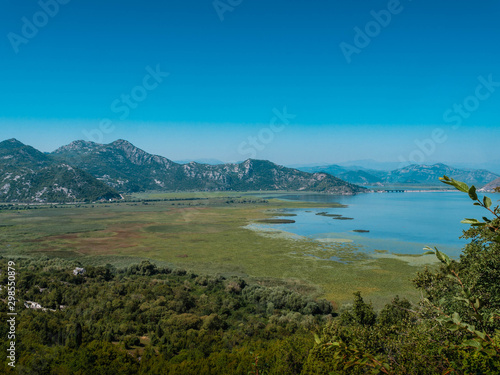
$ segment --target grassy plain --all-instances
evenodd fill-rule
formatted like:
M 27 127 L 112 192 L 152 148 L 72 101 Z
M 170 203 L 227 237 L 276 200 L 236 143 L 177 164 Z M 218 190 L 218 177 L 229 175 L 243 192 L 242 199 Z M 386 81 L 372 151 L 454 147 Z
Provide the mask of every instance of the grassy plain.
M 109 263 L 121 268 L 148 258 L 162 265 L 183 268 L 197 273 L 231 275 L 238 275 L 265 285 L 282 285 L 331 300 L 338 306 L 351 301 L 353 292 L 358 290 L 378 308 L 397 294 L 415 300 L 419 298 L 410 281 L 426 262 L 431 264 L 434 257 L 404 257 L 381 253 L 371 256 L 359 251 L 354 244 L 337 242 L 324 243 L 286 233 L 286 224 L 280 225 L 280 230 L 257 230 L 254 224 L 259 220 L 271 218 L 279 211 L 288 208 L 336 207 L 332 204 L 281 201 L 274 199 L 267 200 L 239 194 L 174 193 L 170 194 L 151 194 L 134 197 L 145 199 L 169 199 L 163 201 L 127 202 L 74 206 L 40 207 L 36 209 L 0 210 L 0 255 L 7 257 L 28 257 L 37 256 L 60 257 L 86 264 L 101 265 Z

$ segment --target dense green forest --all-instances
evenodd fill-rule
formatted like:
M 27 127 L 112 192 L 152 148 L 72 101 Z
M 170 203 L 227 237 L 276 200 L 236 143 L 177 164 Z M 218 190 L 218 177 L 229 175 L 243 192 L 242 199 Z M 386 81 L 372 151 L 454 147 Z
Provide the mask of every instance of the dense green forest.
M 160 267 L 148 261 L 123 269 L 116 269 L 111 266 L 94 267 L 54 258 L 0 259 L 2 293 L 1 315 L 4 322 L 9 318 L 9 301 L 16 299 L 15 368 L 10 367 L 8 358 L 0 362 L 0 373 L 40 374 L 372 374 L 500 374 L 500 252 L 498 208 L 491 208 L 492 202 L 487 198 L 479 200 L 474 189 L 449 180 L 497 218 L 489 221 L 466 220 L 472 227 L 463 235 L 470 240 L 459 260 L 452 260 L 437 249 L 432 250 L 442 262 L 440 268 L 422 270 L 413 282 L 424 296 L 419 304 L 413 304 L 397 296 L 379 312 L 358 293 L 354 294 L 352 304 L 336 311 L 328 301 L 311 299 L 298 292 L 284 288 L 249 284 L 242 278 L 195 274 L 183 270 Z M 9 354 L 10 340 L 6 339 L 11 331 L 9 324 L 2 324 L 0 350 Z M 8 272 L 9 266 L 15 270 L 15 298 L 8 289 L 13 273 Z M 77 266 L 84 268 L 86 272 L 74 272 Z

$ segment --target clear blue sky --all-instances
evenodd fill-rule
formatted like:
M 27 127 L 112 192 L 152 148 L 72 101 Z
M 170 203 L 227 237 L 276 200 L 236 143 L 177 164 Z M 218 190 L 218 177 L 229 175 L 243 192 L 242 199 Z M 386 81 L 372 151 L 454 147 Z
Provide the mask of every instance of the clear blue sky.
M 50 151 L 75 139 L 101 140 L 106 143 L 123 138 L 148 151 L 174 159 L 211 157 L 231 161 L 253 157 L 288 164 L 341 161 L 372 158 L 383 162 L 412 158 L 416 161 L 485 161 L 499 159 L 500 69 L 500 3 L 496 0 L 439 2 L 427 0 L 358 1 L 308 0 L 219 0 L 219 14 L 212 0 L 129 1 L 61 0 L 56 10 L 53 0 L 46 0 L 45 11 L 37 1 L 5 0 L 0 6 L 0 139 L 16 138 L 44 151 Z M 373 35 L 355 43 L 356 27 Z M 277 114 L 286 108 L 289 117 L 285 126 Z M 358 48 L 346 58 L 341 47 Z M 487 87 L 477 77 L 495 82 Z M 465 105 L 468 110 L 453 109 L 454 104 Z M 156 69 L 162 72 L 160 76 L 148 77 Z M 382 14 L 377 22 L 372 11 Z M 130 100 L 121 96 L 134 94 Z M 420 150 L 415 141 L 422 141 Z M 430 141 L 436 128 L 435 140 Z

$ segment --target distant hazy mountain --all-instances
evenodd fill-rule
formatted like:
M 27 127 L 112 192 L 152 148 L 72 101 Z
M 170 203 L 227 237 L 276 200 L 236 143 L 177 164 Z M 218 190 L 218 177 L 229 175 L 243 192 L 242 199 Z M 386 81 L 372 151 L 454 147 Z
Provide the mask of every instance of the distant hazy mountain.
M 337 165 L 332 165 L 313 167 L 305 167 L 300 169 L 309 172 L 324 172 L 329 173 L 341 179 L 354 184 L 363 185 L 392 184 L 431 184 L 440 185 L 439 177 L 447 175 L 461 181 L 478 186 L 482 186 L 490 182 L 500 176 L 486 170 L 479 170 L 459 169 L 451 167 L 441 163 L 431 165 L 410 165 L 406 167 L 393 170 L 389 172 L 377 170 L 352 170 L 351 167 L 344 167 Z
M 277 165 L 268 161 L 250 159 L 238 164 L 209 165 L 193 162 L 182 165 L 174 162 L 164 157 L 149 154 L 124 140 L 119 140 L 110 144 L 104 145 L 81 141 L 77 141 L 58 149 L 52 154 L 54 158 L 68 164 L 76 166 L 88 172 L 108 185 L 125 192 L 135 192 L 147 190 L 165 190 L 174 191 L 197 190 L 284 190 L 319 191 L 338 194 L 351 194 L 366 191 L 361 187 L 351 184 L 325 173 L 318 173 L 312 174 Z
M 370 170 L 391 171 L 397 169 L 410 164 L 408 161 L 406 164 L 399 162 L 381 162 L 371 159 L 365 159 L 361 160 L 357 160 L 345 162 L 337 163 L 339 165 L 347 168 L 353 170 Z
M 482 192 L 492 191 L 500 187 L 500 177 L 499 177 L 481 188 L 481 189 L 478 190 Z
M 298 169 L 305 172 L 311 173 L 322 172 L 337 176 L 348 171 L 349 170 L 345 168 L 335 164 L 330 165 L 309 166 L 305 166 L 296 168 Z
M 86 172 L 62 162 L 56 162 L 47 155 L 14 139 L 0 142 L 0 201 L 5 202 L 62 202 L 104 199 L 119 198 L 119 194 L 113 189 L 96 179 Z
M 339 178 L 352 183 L 360 185 L 379 185 L 383 182 L 381 178 L 369 172 L 361 170 L 356 171 L 347 171 L 341 174 Z
M 384 182 L 389 183 L 411 183 L 440 184 L 439 177 L 446 175 L 460 181 L 478 186 L 484 185 L 499 177 L 499 176 L 486 170 L 466 170 L 454 168 L 441 163 L 431 165 L 412 165 L 389 172 L 384 179 Z
M 472 170 L 480 169 L 484 169 L 490 171 L 495 174 L 500 175 L 500 159 L 499 159 L 487 162 L 472 163 L 468 162 L 454 162 L 446 163 L 444 164 L 452 165 L 457 168 L 464 169 L 474 169 Z
M 300 170 L 311 173 L 322 172 L 330 174 L 348 182 L 359 185 L 376 185 L 382 183 L 382 178 L 381 180 L 380 175 L 385 175 L 385 172 L 379 171 L 375 171 L 355 170 L 337 165 L 325 165 L 327 166 L 305 167 L 299 168 Z
M 500 175 L 500 159 L 498 159 L 490 162 L 486 162 L 480 163 L 478 164 L 479 168 L 488 170 L 498 175 Z
M 354 170 L 363 170 L 368 171 L 372 170 L 391 171 L 413 165 L 409 162 L 380 162 L 370 159 L 366 159 L 364 160 L 358 160 L 340 163 L 335 163 L 338 165 L 347 169 Z M 443 161 L 427 161 L 426 165 L 443 164 L 464 170 L 486 170 L 498 175 L 500 175 L 500 159 L 484 162 L 464 162 L 448 161 L 450 162 Z

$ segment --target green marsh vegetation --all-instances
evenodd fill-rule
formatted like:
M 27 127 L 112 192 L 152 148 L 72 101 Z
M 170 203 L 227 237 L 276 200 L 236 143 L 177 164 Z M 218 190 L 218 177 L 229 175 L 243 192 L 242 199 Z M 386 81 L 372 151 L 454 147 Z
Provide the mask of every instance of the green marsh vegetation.
M 198 202 L 178 200 L 96 206 L 92 208 L 48 209 L 2 212 L 2 239 L 11 246 L 2 249 L 2 270 L 7 260 L 17 258 L 19 279 L 18 288 L 19 303 L 29 299 L 56 311 L 20 310 L 18 331 L 19 339 L 17 372 L 25 374 L 112 374 L 492 374 L 500 372 L 500 272 L 499 211 L 488 198 L 479 199 L 474 189 L 448 178 L 449 183 L 467 193 L 478 204 L 489 210 L 493 217 L 482 221 L 466 219 L 473 227 L 464 234 L 470 241 L 459 260 L 452 260 L 435 248 L 432 255 L 413 257 L 376 252 L 381 258 L 369 257 L 347 243 L 325 243 L 287 236 L 285 232 L 248 230 L 249 223 L 272 217 L 282 209 L 294 207 L 316 207 L 305 203 L 257 200 L 243 203 L 236 197 L 219 197 Z M 424 268 L 411 265 L 410 258 L 421 260 L 436 256 L 441 265 Z M 87 269 L 84 275 L 74 276 L 71 269 L 80 265 Z M 64 222 L 70 224 L 71 232 L 61 233 Z M 3 363 L 2 371 L 15 373 Z
M 413 289 L 410 281 L 419 269 L 408 262 L 408 257 L 374 258 L 361 253 L 355 245 L 347 243 L 322 243 L 305 238 L 292 238 L 289 234 L 246 229 L 248 225 L 263 220 L 273 220 L 288 208 L 314 208 L 319 204 L 266 199 L 233 193 L 203 193 L 203 197 L 195 193 L 178 193 L 135 195 L 134 201 L 89 205 L 48 207 L 0 211 L 1 223 L 8 226 L 0 230 L 0 240 L 9 246 L 2 249 L 3 256 L 47 256 L 79 261 L 86 264 L 97 265 L 111 264 L 117 267 L 124 267 L 147 259 L 161 264 L 208 274 L 236 275 L 268 285 L 285 282 L 291 285 L 302 284 L 316 291 L 315 296 L 326 298 L 338 305 L 350 302 L 353 291 L 359 290 L 380 308 L 396 294 L 404 294 L 416 302 L 418 295 Z M 332 257 L 340 257 L 342 262 L 326 261 Z M 320 204 L 325 208 L 340 206 L 335 204 Z M 427 262 L 432 263 L 434 257 L 424 256 Z

